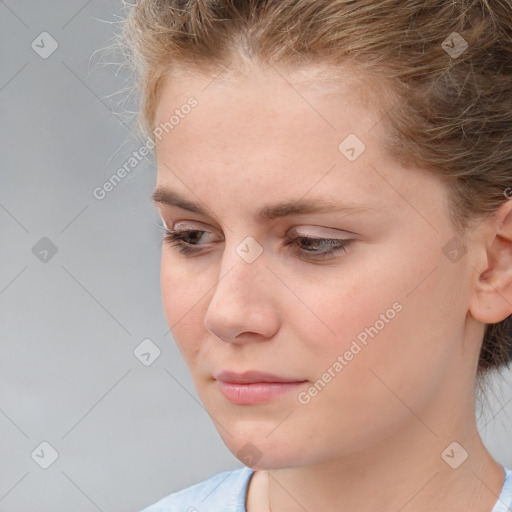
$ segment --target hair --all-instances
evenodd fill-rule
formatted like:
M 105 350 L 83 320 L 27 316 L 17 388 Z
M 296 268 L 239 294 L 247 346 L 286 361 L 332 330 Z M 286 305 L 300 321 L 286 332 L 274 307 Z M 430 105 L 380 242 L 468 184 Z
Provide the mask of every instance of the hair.
M 137 122 L 138 130 L 153 139 L 154 117 L 163 83 L 181 69 L 207 73 L 234 64 L 233 71 L 248 59 L 262 66 L 280 66 L 299 70 L 311 64 L 322 66 L 343 78 L 343 66 L 360 77 L 380 114 L 384 128 L 382 145 L 397 162 L 414 164 L 440 177 L 448 185 L 450 222 L 463 247 L 470 227 L 474 228 L 508 199 L 506 192 L 512 184 L 512 0 L 137 0 L 132 3 L 124 2 L 127 12 L 118 41 L 126 63 L 132 72 L 140 106 Z M 481 385 L 491 370 L 500 370 L 512 361 L 512 315 L 497 324 L 486 324 L 477 370 L 477 384 Z

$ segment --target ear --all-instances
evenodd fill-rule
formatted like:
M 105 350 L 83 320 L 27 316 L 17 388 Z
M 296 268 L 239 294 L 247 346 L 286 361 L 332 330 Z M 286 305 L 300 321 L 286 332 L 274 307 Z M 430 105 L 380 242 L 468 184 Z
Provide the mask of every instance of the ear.
M 484 252 L 483 262 L 479 268 L 473 267 L 477 272 L 474 289 L 469 308 L 471 315 L 477 320 L 484 323 L 498 323 L 512 314 L 512 198 L 500 206 L 496 213 L 485 220 L 483 228 L 478 228 L 478 232 L 483 229 L 484 236 L 478 242 L 478 251 Z

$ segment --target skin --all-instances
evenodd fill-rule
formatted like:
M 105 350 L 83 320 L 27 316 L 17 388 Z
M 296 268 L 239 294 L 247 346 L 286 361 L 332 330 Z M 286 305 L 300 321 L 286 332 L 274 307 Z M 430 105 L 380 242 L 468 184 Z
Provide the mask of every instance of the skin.
M 193 256 L 184 255 L 167 242 L 163 242 L 161 266 L 162 299 L 167 322 L 191 373 L 197 392 L 229 450 L 234 454 L 251 442 L 258 450 L 251 464 L 239 455 L 239 459 L 257 471 L 249 482 L 247 512 L 267 512 L 269 496 L 273 512 L 318 511 L 430 511 L 491 512 L 504 483 L 504 471 L 486 450 L 477 431 L 473 398 L 477 361 L 486 322 L 498 322 L 512 313 L 511 257 L 512 219 L 510 201 L 470 232 L 465 255 L 453 263 L 441 249 L 454 235 L 448 220 L 447 188 L 434 176 L 416 167 L 397 163 L 380 147 L 385 128 L 377 109 L 361 98 L 362 86 L 348 69 L 343 84 L 315 81 L 315 68 L 279 72 L 254 66 L 244 73 L 213 76 L 185 73 L 165 83 L 156 113 L 156 125 L 164 122 L 192 95 L 199 101 L 197 107 L 157 143 L 157 187 L 170 188 L 213 212 L 206 216 L 160 203 L 156 204 L 165 226 L 207 231 L 199 239 L 191 238 L 200 251 Z M 261 405 L 234 405 L 223 396 L 212 376 L 217 370 L 243 371 L 253 369 L 309 381 L 297 390 Z M 372 211 L 292 215 L 283 219 L 261 220 L 255 216 L 263 205 L 305 198 L 371 205 Z M 396 302 L 403 307 L 307 405 L 298 401 L 297 392 L 308 390 L 365 329 L 374 324 Z M 301 236 L 354 239 L 348 248 L 324 259 L 308 257 L 308 246 L 297 239 L 299 227 Z M 337 147 L 350 132 L 356 135 L 367 147 L 355 161 L 349 161 Z M 249 235 L 259 242 L 263 252 L 253 263 L 246 262 L 235 250 Z M 469 454 L 455 470 L 440 455 L 455 441 Z M 296 240 L 286 246 L 287 234 Z

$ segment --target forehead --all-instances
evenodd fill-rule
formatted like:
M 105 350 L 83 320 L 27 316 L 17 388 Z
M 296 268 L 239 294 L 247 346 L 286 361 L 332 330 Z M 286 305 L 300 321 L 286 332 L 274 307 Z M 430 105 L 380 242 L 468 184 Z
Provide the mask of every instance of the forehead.
M 159 186 L 171 186 L 191 198 L 196 195 L 207 204 L 213 205 L 222 202 L 222 210 L 255 210 L 263 203 L 302 197 L 306 195 L 345 199 L 384 205 L 404 206 L 403 198 L 397 192 L 398 188 L 407 196 L 418 190 L 418 180 L 432 179 L 394 162 L 385 154 L 379 139 L 382 135 L 381 112 L 367 101 L 370 96 L 359 76 L 347 73 L 344 82 L 324 74 L 318 81 L 314 72 L 303 72 L 287 75 L 282 70 L 266 69 L 249 74 L 216 76 L 187 72 L 167 81 L 162 89 L 156 115 L 156 126 L 167 122 L 193 96 L 198 105 L 179 116 L 179 121 L 156 144 Z M 340 150 L 340 144 L 349 137 L 355 137 L 364 148 L 357 160 L 349 161 Z
M 253 106 L 258 104 L 258 98 L 263 103 L 286 102 L 295 96 L 302 97 L 303 101 L 308 102 L 308 97 L 314 96 L 317 103 L 320 97 L 326 99 L 331 98 L 335 101 L 361 105 L 368 110 L 373 110 L 387 106 L 394 98 L 390 87 L 384 88 L 381 78 L 376 84 L 374 76 L 360 71 L 357 67 L 307 64 L 301 67 L 286 68 L 269 65 L 263 67 L 241 61 L 221 68 L 211 68 L 200 72 L 180 65 L 167 75 L 161 86 L 159 98 L 155 111 L 155 121 L 157 125 L 167 121 L 171 106 L 180 104 L 193 94 L 202 104 L 211 103 L 221 104 L 233 100 L 250 101 Z
M 287 167 L 294 168 L 311 160 L 327 170 L 339 156 L 339 143 L 350 134 L 354 134 L 362 140 L 368 149 L 378 149 L 379 121 L 380 113 L 365 102 L 364 87 L 356 75 L 347 73 L 342 80 L 333 78 L 330 71 L 304 69 L 288 73 L 278 68 L 255 68 L 249 73 L 206 75 L 190 72 L 182 72 L 167 80 L 162 88 L 155 119 L 157 126 L 162 126 L 193 97 L 198 104 L 192 109 L 187 108 L 188 114 L 183 114 L 168 132 L 164 132 L 162 140 L 157 142 L 157 155 L 166 155 L 182 168 L 200 165 L 209 169 L 235 161 L 244 167 L 286 163 Z
M 156 126 L 164 126 L 193 97 L 197 105 L 183 115 L 168 129 L 162 132 L 163 139 L 157 142 L 157 153 L 164 150 L 171 151 L 176 159 L 187 152 L 187 158 L 196 158 L 209 153 L 209 158 L 228 156 L 243 158 L 254 157 L 255 153 L 278 157 L 284 152 L 289 160 L 308 151 L 337 153 L 339 142 L 352 133 L 376 149 L 378 142 L 380 112 L 368 101 L 369 93 L 356 75 L 348 73 L 342 78 L 332 78 L 331 72 L 303 69 L 292 73 L 273 68 L 255 68 L 249 73 L 206 75 L 190 72 L 182 72 L 166 81 L 162 88 L 155 116 Z

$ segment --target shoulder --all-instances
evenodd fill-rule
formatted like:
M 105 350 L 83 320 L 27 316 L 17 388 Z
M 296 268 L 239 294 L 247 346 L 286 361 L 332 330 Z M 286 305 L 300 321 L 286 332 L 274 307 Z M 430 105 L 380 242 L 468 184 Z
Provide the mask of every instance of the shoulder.
M 245 500 L 248 482 L 254 471 L 247 467 L 219 473 L 203 481 L 171 494 L 140 512 L 217 512 L 221 510 L 225 512 L 245 512 Z M 512 469 L 505 467 L 505 481 L 497 503 L 492 512 L 508 512 L 512 506 Z
M 512 506 L 512 469 L 504 467 L 505 473 L 505 479 L 503 487 L 496 506 L 496 510 L 491 512 L 501 512 L 502 510 L 508 512 Z
M 217 512 L 221 510 L 225 512 L 245 512 L 245 500 L 248 482 L 254 471 L 246 466 L 235 470 L 221 472 L 207 479 L 171 494 L 140 512 Z

